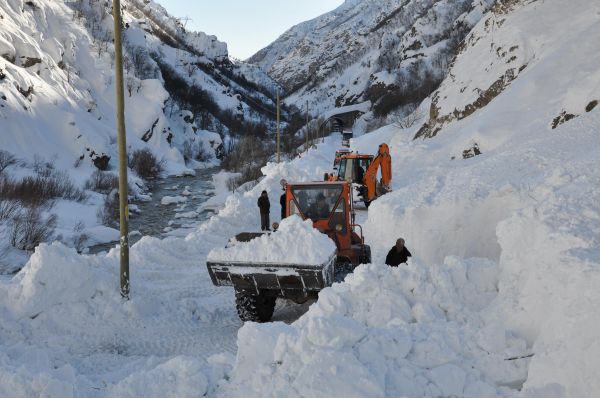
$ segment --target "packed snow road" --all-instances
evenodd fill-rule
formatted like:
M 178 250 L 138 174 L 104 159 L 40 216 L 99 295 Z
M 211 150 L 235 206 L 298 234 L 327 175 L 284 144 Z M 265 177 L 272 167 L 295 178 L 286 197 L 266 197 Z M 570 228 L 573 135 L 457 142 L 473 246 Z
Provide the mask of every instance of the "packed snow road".
M 48 381 L 53 385 L 51 396 L 67 396 L 74 389 L 76 396 L 122 396 L 130 389 L 128 379 L 154 371 L 163 364 L 182 365 L 177 361 L 184 361 L 186 369 L 196 369 L 203 374 L 210 373 L 215 377 L 207 381 L 205 388 L 211 390 L 222 376 L 215 369 L 230 369 L 236 352 L 237 333 L 242 325 L 236 312 L 233 289 L 213 287 L 206 269 L 205 260 L 209 250 L 224 246 L 230 237 L 241 231 L 257 231 L 260 225 L 254 193 L 237 194 L 229 198 L 220 212 L 188 234 L 174 229 L 168 237 L 161 239 L 145 236 L 132 246 L 130 251 L 131 299 L 125 303 L 118 295 L 119 253 L 117 249 L 93 255 L 79 255 L 73 250 L 58 244 L 40 246 L 22 271 L 17 276 L 0 281 L 0 310 L 3 320 L 0 330 L 0 396 L 28 396 L 48 390 Z M 292 322 L 306 312 L 311 302 L 298 306 L 279 300 L 273 317 L 275 321 Z M 215 176 L 215 196 L 201 207 L 217 206 L 219 197 L 226 197 L 225 181 L 219 176 Z M 296 175 L 287 177 L 312 180 L 322 173 L 311 170 L 298 170 Z M 267 178 L 262 184 L 278 185 L 278 179 Z M 182 179 L 173 196 L 186 187 Z M 272 214 L 279 214 L 278 208 L 272 208 Z

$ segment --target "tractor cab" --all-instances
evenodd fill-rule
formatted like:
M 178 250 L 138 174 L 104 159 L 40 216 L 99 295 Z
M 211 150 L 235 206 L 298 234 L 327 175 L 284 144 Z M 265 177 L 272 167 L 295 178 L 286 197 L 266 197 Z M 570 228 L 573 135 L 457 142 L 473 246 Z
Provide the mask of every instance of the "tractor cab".
M 351 150 L 347 149 L 339 149 L 337 150 L 336 150 L 334 162 L 333 167 L 334 170 L 337 170 L 342 156 L 345 156 L 351 154 Z
M 355 266 L 361 262 L 370 261 L 370 253 L 367 260 L 364 249 L 364 240 L 361 229 L 360 236 L 354 231 L 354 227 L 360 227 L 354 224 L 354 216 L 351 185 L 339 180 L 338 182 L 300 183 L 288 185 L 286 190 L 287 210 L 287 215 L 297 215 L 304 219 L 311 219 L 314 227 L 331 238 L 335 243 L 338 249 L 338 257 L 342 257 Z
M 338 179 L 344 181 L 357 184 L 363 184 L 364 175 L 369 168 L 374 158 L 372 155 L 350 154 L 348 155 L 341 156 L 338 167 Z
M 367 208 L 371 201 L 384 194 L 391 191 L 390 183 L 392 178 L 391 159 L 388 144 L 382 143 L 379 147 L 377 155 L 375 156 L 365 154 L 353 153 L 345 156 L 341 156 L 338 169 L 338 174 L 337 179 L 355 184 L 358 192 L 358 197 L 361 197 Z M 381 172 L 381 180 L 377 180 L 379 169 Z

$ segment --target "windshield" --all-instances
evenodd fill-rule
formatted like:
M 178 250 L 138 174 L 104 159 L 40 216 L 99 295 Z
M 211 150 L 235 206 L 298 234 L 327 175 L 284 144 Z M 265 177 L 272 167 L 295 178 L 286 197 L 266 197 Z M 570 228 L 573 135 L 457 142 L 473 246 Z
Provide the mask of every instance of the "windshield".
M 293 201 L 290 204 L 291 214 L 298 214 L 300 210 L 305 217 L 315 221 L 325 219 L 329 219 L 330 215 L 342 192 L 342 186 L 339 185 L 335 186 L 309 186 L 292 188 L 292 192 L 300 208 L 298 209 Z
M 338 172 L 338 178 L 342 180 L 346 180 L 347 181 L 352 182 L 352 160 L 350 159 L 344 158 L 340 160 L 340 162 Z

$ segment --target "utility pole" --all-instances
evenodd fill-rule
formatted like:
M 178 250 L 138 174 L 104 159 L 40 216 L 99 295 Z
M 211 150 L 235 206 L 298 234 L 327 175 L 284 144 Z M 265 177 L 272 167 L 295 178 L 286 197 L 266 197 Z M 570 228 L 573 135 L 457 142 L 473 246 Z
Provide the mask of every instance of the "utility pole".
M 309 146 L 309 133 L 310 135 L 309 126 L 309 103 L 307 99 L 306 106 L 306 128 L 305 126 L 306 132 L 306 149 L 308 152 Z
M 280 163 L 280 104 L 279 87 L 277 90 L 277 162 Z
M 321 135 L 321 125 L 320 123 L 317 127 L 317 131 L 315 132 L 316 136 L 315 134 L 315 140 L 317 143 L 318 146 L 319 142 L 319 135 Z
M 116 96 L 119 169 L 119 192 L 120 226 L 120 290 L 122 298 L 129 299 L 129 257 L 128 234 L 128 193 L 126 143 L 126 137 L 124 103 L 123 68 L 122 52 L 121 29 L 121 9 L 120 0 L 113 0 L 114 33 L 115 57 Z

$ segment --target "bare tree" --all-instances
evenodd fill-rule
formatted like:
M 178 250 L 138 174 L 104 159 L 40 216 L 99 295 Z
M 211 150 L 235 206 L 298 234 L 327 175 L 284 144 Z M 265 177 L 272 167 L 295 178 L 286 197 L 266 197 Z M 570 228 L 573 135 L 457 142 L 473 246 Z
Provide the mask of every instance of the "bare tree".
M 11 245 L 17 249 L 31 251 L 41 243 L 49 240 L 54 233 L 57 221 L 57 216 L 53 213 L 44 219 L 40 207 L 27 207 L 23 212 L 13 218 L 12 227 L 9 238 Z
M 419 108 L 414 107 L 416 106 L 410 106 L 411 109 L 408 114 L 399 112 L 395 112 L 390 115 L 390 119 L 393 124 L 397 127 L 402 129 L 406 129 L 411 127 L 422 120 L 424 116 L 423 111 Z
M 135 76 L 129 75 L 126 77 L 126 81 L 125 83 L 130 98 L 134 89 L 137 93 L 141 87 L 141 83 L 139 81 Z
M 0 176 L 6 168 L 12 165 L 16 164 L 17 160 L 15 156 L 8 152 L 4 150 L 0 150 Z

